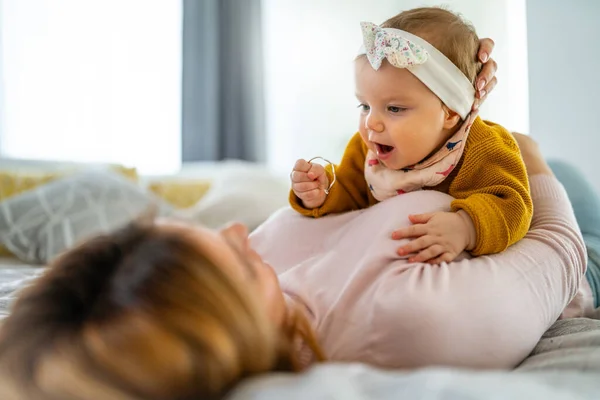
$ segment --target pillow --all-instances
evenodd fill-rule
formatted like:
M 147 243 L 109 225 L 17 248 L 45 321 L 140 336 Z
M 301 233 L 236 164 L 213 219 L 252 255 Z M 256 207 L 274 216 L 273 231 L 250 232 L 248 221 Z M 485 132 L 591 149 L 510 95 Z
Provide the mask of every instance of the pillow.
M 0 200 L 22 193 L 54 180 L 86 170 L 81 167 L 69 168 L 56 170 L 48 169 L 33 169 L 28 168 L 24 169 L 19 168 L 15 169 L 0 170 Z M 138 181 L 138 176 L 136 168 L 130 168 L 118 165 L 110 165 L 107 170 L 114 171 L 133 181 Z
M 45 167 L 32 167 L 15 165 L 6 170 L 0 170 L 0 201 L 33 189 L 55 180 L 74 173 L 83 167 L 58 167 L 54 168 L 50 167 L 50 163 Z M 133 181 L 138 181 L 137 169 L 133 168 L 129 168 L 118 165 L 109 165 L 108 168 L 115 171 Z M 13 254 L 4 246 L 0 245 L 0 256 L 12 256 Z
M 52 173 L 32 173 L 12 171 L 0 171 L 0 200 L 2 200 L 32 189 L 38 186 L 42 185 L 58 178 L 59 175 Z
M 122 227 L 153 207 L 158 206 L 158 216 L 170 215 L 170 207 L 129 180 L 118 174 L 108 171 L 89 171 L 62 178 L 0 202 L 0 242 L 23 261 L 33 264 L 46 264 L 67 249 L 87 238 Z
M 177 180 L 165 179 L 167 180 L 155 181 L 149 182 L 148 189 L 174 207 L 179 209 L 183 209 L 191 207 L 198 203 L 210 188 L 211 184 L 209 180 L 202 180 L 204 179 L 194 180 L 189 179 L 183 180 Z
M 230 222 L 241 222 L 248 226 L 251 231 L 264 222 L 272 213 L 283 207 L 288 206 L 289 184 L 289 177 L 278 177 L 264 167 L 249 163 L 239 163 L 239 165 L 229 165 L 228 169 L 221 169 L 220 173 L 215 176 L 210 189 L 200 200 L 196 205 L 184 210 L 178 210 L 174 213 L 182 219 L 201 224 L 210 228 L 218 228 Z

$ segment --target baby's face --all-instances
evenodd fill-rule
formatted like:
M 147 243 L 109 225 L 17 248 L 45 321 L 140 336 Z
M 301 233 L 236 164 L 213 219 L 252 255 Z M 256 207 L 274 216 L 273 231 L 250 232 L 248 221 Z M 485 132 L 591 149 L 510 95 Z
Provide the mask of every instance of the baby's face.
M 440 99 L 408 70 L 397 68 L 385 61 L 377 72 L 371 67 L 366 57 L 360 57 L 356 62 L 356 95 L 359 102 L 360 115 L 359 130 L 363 140 L 387 168 L 398 170 L 416 164 L 441 147 L 451 132 L 448 122 L 448 115 Z

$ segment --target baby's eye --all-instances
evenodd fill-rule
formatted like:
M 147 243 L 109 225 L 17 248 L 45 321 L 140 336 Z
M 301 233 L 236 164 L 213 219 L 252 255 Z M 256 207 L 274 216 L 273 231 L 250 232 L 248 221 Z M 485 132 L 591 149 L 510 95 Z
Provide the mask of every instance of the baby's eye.
M 399 107 L 395 106 L 389 106 L 387 110 L 393 113 L 398 113 L 406 110 L 406 108 Z
M 371 109 L 370 108 L 368 105 L 364 104 L 360 103 L 362 104 L 359 104 L 358 108 L 363 112 L 367 112 Z

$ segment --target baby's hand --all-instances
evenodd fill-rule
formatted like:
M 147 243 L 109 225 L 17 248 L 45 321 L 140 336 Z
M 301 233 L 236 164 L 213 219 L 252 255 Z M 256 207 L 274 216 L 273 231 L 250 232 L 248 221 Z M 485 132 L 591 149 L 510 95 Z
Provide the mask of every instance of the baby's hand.
M 329 187 L 329 181 L 325 170 L 322 165 L 315 163 L 310 163 L 300 158 L 296 163 L 290 176 L 292 183 L 292 189 L 295 194 L 302 202 L 304 206 L 309 209 L 320 207 L 325 202 L 326 196 L 325 190 Z
M 392 238 L 396 240 L 408 238 L 416 238 L 409 243 L 398 249 L 398 254 L 402 256 L 417 253 L 408 259 L 409 262 L 427 262 L 431 264 L 438 264 L 442 262 L 449 262 L 453 260 L 465 249 L 471 250 L 475 247 L 476 239 L 476 233 L 474 225 L 471 219 L 465 211 L 461 210 L 457 212 L 440 212 L 409 216 L 412 226 L 398 230 L 392 233 Z

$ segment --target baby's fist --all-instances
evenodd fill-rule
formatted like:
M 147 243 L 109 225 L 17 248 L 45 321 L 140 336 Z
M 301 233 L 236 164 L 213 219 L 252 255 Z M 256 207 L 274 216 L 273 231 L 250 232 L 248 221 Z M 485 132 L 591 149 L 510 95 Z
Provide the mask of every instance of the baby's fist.
M 310 163 L 300 158 L 296 163 L 290 176 L 292 183 L 292 189 L 294 193 L 302 202 L 305 207 L 311 209 L 319 207 L 325 202 L 326 196 L 325 190 L 329 187 L 329 181 L 325 170 L 322 165 L 314 163 Z

